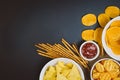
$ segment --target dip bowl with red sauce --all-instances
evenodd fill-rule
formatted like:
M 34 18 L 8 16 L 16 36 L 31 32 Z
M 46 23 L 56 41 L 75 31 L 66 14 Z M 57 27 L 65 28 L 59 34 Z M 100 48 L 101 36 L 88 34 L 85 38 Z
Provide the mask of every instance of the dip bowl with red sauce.
M 98 44 L 93 41 L 87 41 L 83 43 L 81 44 L 83 45 L 81 45 L 79 50 L 80 54 L 85 60 L 90 61 L 94 60 L 98 57 L 100 52 Z

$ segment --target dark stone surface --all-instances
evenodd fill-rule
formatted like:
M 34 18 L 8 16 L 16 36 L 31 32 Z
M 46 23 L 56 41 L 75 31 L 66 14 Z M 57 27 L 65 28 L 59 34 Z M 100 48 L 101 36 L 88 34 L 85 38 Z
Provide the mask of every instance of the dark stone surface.
M 114 5 L 120 7 L 120 0 L 9 0 L 7 1 L 3 0 L 5 1 L 0 1 L 0 80 L 38 80 L 39 78 L 39 74 L 42 68 L 50 59 L 40 56 L 36 53 L 36 48 L 34 45 L 38 43 L 45 43 L 47 42 L 52 44 L 57 43 L 61 41 L 61 38 L 65 38 L 68 42 L 72 43 L 75 42 L 80 43 L 82 42 L 81 35 L 80 35 L 82 30 L 87 29 L 94 29 L 98 26 L 100 25 L 96 24 L 90 27 L 86 27 L 81 24 L 81 17 L 85 14 L 89 13 L 93 13 L 97 15 L 100 13 L 104 13 L 104 9 L 108 6 L 110 5 Z M 89 80 L 89 73 L 85 69 L 86 80 Z

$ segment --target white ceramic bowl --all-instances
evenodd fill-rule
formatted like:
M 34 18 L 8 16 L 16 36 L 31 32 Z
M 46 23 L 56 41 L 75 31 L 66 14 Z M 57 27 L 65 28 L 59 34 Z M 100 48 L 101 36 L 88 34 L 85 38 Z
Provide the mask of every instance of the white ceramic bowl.
M 85 42 L 81 44 L 83 45 L 81 45 L 79 50 L 80 54 L 83 58 L 84 59 L 88 61 L 91 61 L 96 59 L 99 55 L 100 51 L 99 47 L 97 43 L 93 41 L 85 41 Z M 82 48 L 84 44 L 86 44 L 87 43 L 93 43 L 97 48 L 97 54 L 92 58 L 87 58 L 83 56 L 82 52 Z
M 53 66 L 57 64 L 58 61 L 63 61 L 65 63 L 71 62 L 72 64 L 76 65 L 79 71 L 82 78 L 82 80 L 85 80 L 84 74 L 82 69 L 79 64 L 78 64 L 74 61 L 70 59 L 66 58 L 57 58 L 55 59 L 54 59 L 48 62 L 43 68 L 40 74 L 39 79 L 39 80 L 43 80 L 43 75 L 44 77 L 45 73 L 49 66 Z
M 113 21 L 120 20 L 120 16 L 117 17 L 108 22 L 103 31 L 102 36 L 102 41 L 103 47 L 107 54 L 111 57 L 119 61 L 120 61 L 120 56 L 116 55 L 112 52 L 111 48 L 108 47 L 105 40 L 106 33 L 107 29 L 111 26 L 110 25 Z
M 111 59 L 109 58 L 105 58 L 101 59 L 94 63 L 92 67 L 90 72 L 90 76 L 91 80 L 95 80 L 92 78 L 92 72 L 96 64 L 101 61 Z M 112 60 L 120 66 L 120 63 L 113 59 L 110 60 Z

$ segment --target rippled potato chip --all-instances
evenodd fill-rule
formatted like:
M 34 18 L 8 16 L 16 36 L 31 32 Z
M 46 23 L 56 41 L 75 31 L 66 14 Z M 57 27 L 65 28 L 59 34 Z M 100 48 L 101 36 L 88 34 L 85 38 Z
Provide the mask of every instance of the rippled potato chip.
M 120 70 L 119 69 L 115 69 L 109 72 L 109 73 L 111 76 L 111 78 L 115 78 L 120 74 Z
M 119 80 L 120 74 L 120 67 L 116 62 L 111 59 L 106 59 L 108 60 L 103 60 L 97 63 L 96 64 L 92 72 L 92 76 L 93 80 L 117 80 L 118 79 Z
M 93 75 L 93 79 L 98 79 L 100 77 L 100 73 L 98 72 L 94 73 L 93 73 L 92 77 Z
M 101 63 L 97 63 L 96 66 L 95 66 L 97 71 L 100 72 L 104 72 L 104 68 L 102 64 Z
M 105 10 L 105 15 L 106 13 L 109 17 L 114 18 L 118 16 L 119 16 L 120 12 L 119 8 L 116 6 L 108 6 Z
M 84 30 L 82 33 L 82 39 L 87 40 L 94 40 L 94 30 L 90 29 L 92 30 Z
M 114 80 L 120 80 L 120 77 L 116 78 L 112 79 Z
M 101 73 L 100 78 L 100 80 L 111 80 L 111 77 L 109 73 L 105 72 L 106 73 Z
M 105 69 L 105 70 L 109 72 L 109 71 L 113 71 L 114 69 L 118 69 L 120 67 L 112 60 L 106 60 L 103 65 Z
M 82 19 L 82 24 L 86 26 L 90 26 L 94 25 L 97 21 L 96 16 L 95 14 L 87 14 L 83 16 Z
M 110 26 L 111 27 L 120 27 L 120 20 L 115 20 L 117 21 L 112 22 Z
M 106 24 L 110 21 L 110 17 L 107 15 L 103 13 L 102 13 L 98 15 L 98 21 L 101 27 L 105 27 Z

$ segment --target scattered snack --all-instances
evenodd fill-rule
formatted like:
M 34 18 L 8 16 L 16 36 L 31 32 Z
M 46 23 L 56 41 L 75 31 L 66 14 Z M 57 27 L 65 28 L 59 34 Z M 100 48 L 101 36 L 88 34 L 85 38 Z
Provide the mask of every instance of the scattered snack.
M 106 24 L 110 21 L 110 17 L 107 15 L 103 13 L 102 13 L 98 15 L 98 22 L 100 26 L 104 28 Z
M 82 33 L 82 39 L 87 40 L 94 40 L 94 30 L 90 29 L 92 30 L 84 30 Z
M 95 64 L 95 65 L 92 72 L 92 76 L 93 80 L 119 80 L 120 78 L 120 68 L 119 64 L 114 61 L 111 59 L 105 59 L 107 60 L 102 60 Z
M 82 37 L 82 39 L 87 41 L 88 40 L 96 40 L 94 41 L 98 42 L 100 49 L 100 55 L 103 56 L 104 56 L 104 51 L 101 39 L 101 37 L 103 29 L 101 28 L 104 28 L 106 24 L 111 20 L 109 19 L 116 17 L 120 15 L 120 9 L 116 6 L 108 6 L 107 8 L 106 6 L 105 13 L 103 13 L 99 14 L 97 20 L 94 18 L 96 18 L 95 14 L 89 13 L 83 16 L 81 20 L 83 25 L 87 26 L 91 26 L 97 22 L 98 19 L 98 22 L 100 26 L 101 27 L 98 27 L 94 30 L 90 30 L 92 29 L 82 31 L 82 35 L 81 33 Z M 114 44 L 119 44 L 120 47 L 120 40 L 113 42 L 109 41 L 110 38 L 107 38 L 107 35 L 106 37 L 106 42 L 108 46 L 112 49 L 112 51 L 119 55 L 120 55 L 119 49 L 120 49 L 120 48 L 110 47 L 110 46 L 112 42 L 114 46 Z M 110 27 L 120 27 L 120 20 L 118 20 L 114 21 L 113 23 L 111 23 Z
M 97 27 L 94 32 L 94 39 L 98 44 L 100 48 L 100 55 L 103 56 L 104 55 L 102 42 L 101 39 L 102 41 L 102 34 L 103 28 L 99 27 Z
M 57 61 L 59 62 L 54 66 L 49 66 L 49 67 L 45 73 L 43 80 L 82 80 L 80 73 L 76 66 L 71 63 L 66 63 L 65 65 L 65 63 L 61 61 Z
M 120 55 L 120 50 L 119 52 L 120 48 L 120 27 L 111 27 L 107 30 L 106 35 L 106 40 L 108 47 L 112 49 L 112 50 L 116 55 Z
M 72 44 L 72 46 L 66 41 L 63 39 L 62 40 L 63 45 L 59 44 L 56 44 L 52 45 L 48 43 L 45 44 L 43 43 L 35 45 L 35 46 L 39 48 L 37 51 L 39 55 L 40 55 L 51 58 L 58 58 L 62 57 L 69 58 L 75 61 L 79 64 L 80 64 L 84 67 L 89 69 L 88 65 L 88 61 L 84 60 L 80 55 L 77 47 L 75 44 Z
M 87 14 L 83 16 L 82 19 L 82 24 L 86 26 L 90 26 L 94 25 L 97 21 L 96 16 L 95 14 Z
M 108 6 L 105 10 L 105 15 L 106 13 L 109 17 L 114 18 L 118 16 L 119 16 L 120 12 L 120 9 L 116 6 Z

